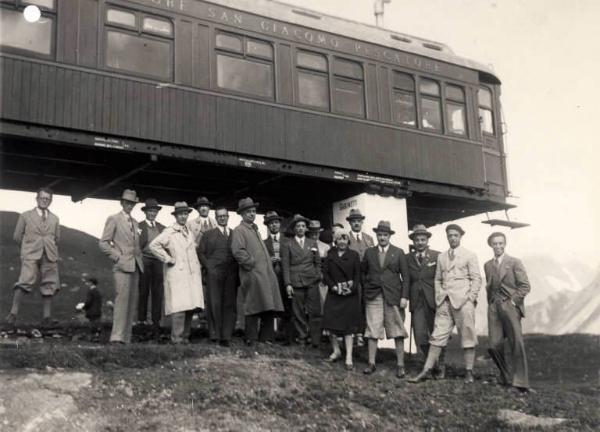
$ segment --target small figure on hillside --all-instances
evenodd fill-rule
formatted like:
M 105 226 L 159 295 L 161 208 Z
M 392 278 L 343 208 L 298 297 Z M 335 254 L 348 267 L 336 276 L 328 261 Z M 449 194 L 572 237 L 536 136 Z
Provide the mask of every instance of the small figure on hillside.
M 83 310 L 87 319 L 90 321 L 90 329 L 92 337 L 92 341 L 98 341 L 100 335 L 101 325 L 100 321 L 102 316 L 102 295 L 98 288 L 98 281 L 96 277 L 92 276 L 88 276 L 83 280 L 88 289 L 85 302 L 79 303 L 75 306 L 77 310 Z
M 37 193 L 36 198 L 37 206 L 33 209 L 20 214 L 14 233 L 14 240 L 21 245 L 21 270 L 19 278 L 14 287 L 14 295 L 11 309 L 5 320 L 9 325 L 15 325 L 21 301 L 24 295 L 30 293 L 36 283 L 40 279 L 39 289 L 42 297 L 43 313 L 42 326 L 48 326 L 54 323 L 51 318 L 51 308 L 53 296 L 60 290 L 58 263 L 59 257 L 57 244 L 60 238 L 60 227 L 59 218 L 49 210 L 53 197 L 53 192 L 47 188 L 40 188 Z
M 530 292 L 530 285 L 525 268 L 520 260 L 505 253 L 506 241 L 506 235 L 500 232 L 494 232 L 488 238 L 487 243 L 493 250 L 494 258 L 485 263 L 486 286 L 488 306 L 488 326 L 490 347 L 488 352 L 500 371 L 499 384 L 507 386 L 511 386 L 522 392 L 529 392 L 528 369 L 521 324 L 521 318 L 525 316 L 524 301 L 525 296 Z M 510 370 L 507 364 L 504 351 L 504 343 L 508 338 L 511 353 Z

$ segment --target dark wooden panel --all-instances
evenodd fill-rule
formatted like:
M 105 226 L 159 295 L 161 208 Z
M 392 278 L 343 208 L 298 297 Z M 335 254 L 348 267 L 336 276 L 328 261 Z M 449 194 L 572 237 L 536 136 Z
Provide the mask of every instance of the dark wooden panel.
M 391 91 L 389 83 L 389 69 L 385 67 L 379 67 L 378 73 L 379 91 L 379 106 L 381 107 L 380 116 L 380 121 L 384 122 L 391 123 L 392 119 L 391 110 L 390 97 Z
M 278 44 L 277 49 L 277 57 L 276 61 L 277 69 L 277 74 L 276 81 L 278 84 L 278 89 L 277 100 L 278 102 L 291 105 L 293 102 L 293 90 L 294 86 L 293 84 L 291 52 L 291 46 L 284 44 Z
M 486 153 L 484 158 L 485 166 L 486 181 L 498 184 L 503 184 L 502 162 L 502 158 L 497 155 Z
M 98 49 L 98 4 L 97 0 L 79 0 L 79 30 L 78 39 L 79 43 L 78 52 L 78 64 L 83 66 L 92 67 L 97 67 Z
M 78 49 L 79 5 L 79 1 L 67 0 L 58 0 L 57 10 L 60 11 L 57 15 L 57 61 L 74 64 L 77 64 Z M 93 26 L 97 29 L 97 24 Z
M 55 104 L 56 96 L 55 94 L 56 90 L 56 78 L 57 68 L 53 66 L 47 66 L 47 77 L 45 82 L 47 83 L 46 90 L 47 88 L 46 97 L 44 102 L 45 108 L 45 114 L 44 119 L 47 124 L 55 124 L 56 120 L 56 108 Z
M 20 90 L 19 100 L 20 98 L 21 102 L 19 103 L 20 107 L 19 115 L 22 117 L 29 117 L 29 106 L 30 84 L 30 74 L 32 65 L 28 62 L 19 62 L 19 67 L 16 71 L 17 74 L 16 79 L 17 86 Z
M 0 59 L 0 69 L 3 73 L 0 73 L 0 80 L 1 84 L 0 91 L 0 115 L 4 118 L 11 119 L 18 117 L 17 106 L 14 96 L 16 92 L 13 80 L 14 75 L 13 71 L 15 62 L 1 58 Z
M 366 98 L 367 118 L 374 120 L 380 120 L 378 93 L 378 85 L 377 68 L 375 64 L 367 63 L 365 69 L 365 75 L 366 83 L 365 87 L 366 91 Z
M 177 22 L 175 28 L 175 36 L 176 40 L 175 47 L 176 51 L 175 55 L 177 60 L 175 63 L 175 82 L 187 85 L 192 85 L 193 81 L 192 79 L 193 39 L 193 25 L 191 21 L 181 19 Z
M 193 84 L 195 87 L 206 88 L 210 88 L 210 73 L 211 69 L 210 64 L 210 48 L 211 44 L 210 35 L 210 27 L 200 24 L 198 24 L 196 28 L 196 34 L 193 40 L 194 57 L 193 66 Z

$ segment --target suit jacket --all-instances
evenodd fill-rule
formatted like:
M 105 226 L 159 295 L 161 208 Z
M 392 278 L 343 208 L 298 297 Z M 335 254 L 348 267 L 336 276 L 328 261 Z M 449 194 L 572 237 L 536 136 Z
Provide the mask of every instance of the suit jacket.
M 238 272 L 237 263 L 234 258 L 231 249 L 231 236 L 232 230 L 228 228 L 229 235 L 226 237 L 223 233 L 220 228 L 215 228 L 205 232 L 202 236 L 199 247 L 198 254 L 201 263 L 203 267 L 209 273 L 230 272 Z
M 139 227 L 135 219 L 131 218 L 133 225 L 133 231 L 126 218 L 125 214 L 122 211 L 108 217 L 99 244 L 100 250 L 114 262 L 113 271 L 119 271 L 128 273 L 135 272 L 136 263 L 142 273 L 143 271 L 143 264 L 140 246 Z
M 399 305 L 402 297 L 407 298 L 410 281 L 410 277 L 404 252 L 402 249 L 390 244 L 386 254 L 383 267 L 379 263 L 379 246 L 368 248 L 365 253 L 361 265 L 363 295 L 366 300 L 373 300 L 379 293 L 383 293 L 384 300 L 390 305 Z
M 204 220 L 200 216 L 195 219 L 188 221 L 186 225 L 193 234 L 195 238 L 196 247 L 199 247 L 200 241 L 204 233 L 208 231 L 217 227 L 218 225 L 216 220 L 209 216 L 207 219 L 208 228 L 204 228 L 203 225 Z
M 484 268 L 486 279 L 486 288 L 488 304 L 492 301 L 494 290 L 501 289 L 517 306 L 523 318 L 525 315 L 524 298 L 530 291 L 530 285 L 525 268 L 521 261 L 517 258 L 505 254 L 500 265 L 498 279 L 500 282 L 500 286 L 492 286 L 493 275 L 495 263 L 493 259 L 486 262 Z
M 457 247 L 454 253 L 454 259 L 450 260 L 448 251 L 439 254 L 435 277 L 436 306 L 440 306 L 447 296 L 455 309 L 459 309 L 469 300 L 476 303 L 482 282 L 477 258 L 474 253 L 462 247 Z
M 353 232 L 351 232 L 349 239 L 349 248 L 358 252 L 361 259 L 362 260 L 367 249 L 375 245 L 373 238 L 369 235 L 361 231 L 361 242 L 359 243 L 357 242 Z
M 410 303 L 410 311 L 413 311 L 418 299 L 419 293 L 423 293 L 426 302 L 430 309 L 436 309 L 435 292 L 435 286 L 434 282 L 438 257 L 440 252 L 430 249 L 425 252 L 425 256 L 420 265 L 417 260 L 417 251 L 406 254 L 407 263 L 410 279 L 410 286 L 408 296 Z
M 321 262 L 316 241 L 305 237 L 304 242 L 304 246 L 302 249 L 296 240 L 293 236 L 281 244 L 281 254 L 284 284 L 296 287 L 303 287 L 311 285 L 317 282 L 321 279 Z
M 140 247 L 144 255 L 149 254 L 148 257 L 151 257 L 152 259 L 156 259 L 151 253 L 148 248 L 146 252 L 144 249 L 149 246 L 148 235 L 148 231 L 149 225 L 146 220 L 144 220 L 138 224 L 140 231 L 139 239 Z M 165 228 L 165 226 L 156 221 L 155 222 L 159 235 Z
M 18 219 L 13 236 L 14 240 L 21 245 L 20 255 L 22 260 L 40 260 L 44 252 L 50 262 L 56 262 L 59 257 L 57 244 L 60 238 L 60 229 L 59 218 L 49 211 L 45 222 L 35 208 L 21 214 Z

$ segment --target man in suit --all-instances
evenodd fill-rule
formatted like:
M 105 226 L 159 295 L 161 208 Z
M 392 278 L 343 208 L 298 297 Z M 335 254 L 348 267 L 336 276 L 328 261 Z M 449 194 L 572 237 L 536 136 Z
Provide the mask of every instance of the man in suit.
M 424 225 L 419 224 L 414 226 L 413 230 L 409 237 L 413 243 L 411 252 L 406 255 L 408 268 L 410 276 L 410 286 L 408 292 L 404 297 L 408 299 L 410 308 L 412 325 L 416 343 L 426 359 L 429 349 L 429 339 L 434 327 L 435 309 L 436 311 L 434 278 L 436 271 L 439 252 L 429 248 L 428 242 L 432 234 L 428 231 Z M 443 350 L 438 363 L 437 379 L 445 377 L 445 369 L 443 359 L 445 350 Z
M 361 213 L 359 209 L 351 209 L 346 219 L 350 225 L 351 229 L 349 239 L 349 249 L 357 251 L 361 260 L 362 260 L 367 249 L 374 246 L 374 239 L 368 234 L 362 232 L 362 228 L 365 217 Z M 365 303 L 363 297 L 363 287 L 361 286 L 358 291 L 358 293 L 361 303 L 363 312 L 365 307 Z M 357 346 L 362 346 L 364 345 L 362 332 L 357 335 Z M 363 323 L 362 328 L 366 328 L 366 322 L 363 316 Z
M 201 263 L 206 272 L 208 286 L 206 291 L 208 295 L 205 299 L 206 308 L 211 311 L 206 315 L 211 318 L 208 322 L 209 338 L 214 342 L 218 341 L 221 346 L 229 346 L 235 326 L 236 313 L 237 289 L 239 284 L 238 267 L 231 250 L 231 230 L 227 225 L 229 217 L 228 209 L 219 206 L 215 211 L 218 227 L 205 232 L 201 239 L 198 254 Z
M 530 291 L 530 286 L 526 271 L 521 261 L 505 253 L 506 241 L 506 235 L 500 232 L 490 234 L 487 241 L 494 253 L 494 258 L 485 263 L 486 286 L 488 306 L 488 325 L 490 349 L 488 351 L 500 371 L 499 384 L 512 386 L 521 392 L 527 392 L 529 388 L 528 369 L 521 324 L 521 318 L 525 316 L 524 305 L 524 298 Z M 508 368 L 504 352 L 504 344 L 506 338 L 511 348 L 511 360 L 512 370 Z
M 389 221 L 380 221 L 373 230 L 376 234 L 378 245 L 367 249 L 361 264 L 362 281 L 366 312 L 367 329 L 364 336 L 368 339 L 368 366 L 363 370 L 363 374 L 372 374 L 376 369 L 376 359 L 378 340 L 389 339 L 394 339 L 397 360 L 396 377 L 401 378 L 405 377 L 404 361 L 404 339 L 408 334 L 404 327 L 404 310 L 408 304 L 407 299 L 403 297 L 403 293 L 408 291 L 410 279 L 404 251 L 390 243 L 390 239 L 394 232 Z
M 196 247 L 199 246 L 202 235 L 206 232 L 217 227 L 217 223 L 209 214 L 212 203 L 205 197 L 198 197 L 194 206 L 200 215 L 196 218 L 187 222 L 188 229 L 192 232 L 195 237 Z
M 331 247 L 330 245 L 321 241 L 320 238 L 321 233 L 324 231 L 319 220 L 310 220 L 308 227 L 308 230 L 306 234 L 307 237 L 314 240 L 317 244 L 319 255 L 322 262 L 327 256 L 327 254 Z M 321 304 L 321 308 L 323 308 L 328 288 L 321 280 L 319 283 L 319 288 Z
M 131 211 L 140 200 L 134 190 L 125 189 L 122 194 L 120 203 L 123 210 L 107 218 L 99 244 L 101 251 L 110 258 L 113 263 L 113 272 L 116 296 L 114 301 L 113 324 L 110 339 L 111 343 L 127 344 L 131 342 L 132 325 L 137 303 L 136 303 L 139 280 L 139 276 L 143 271 L 143 261 L 140 246 L 140 231 L 137 223 L 131 216 Z
M 319 255 L 317 243 L 313 240 L 306 237 L 306 233 L 309 220 L 296 213 L 289 227 L 294 233 L 294 237 L 282 244 L 281 255 L 284 283 L 286 287 L 286 293 L 292 300 L 293 321 L 301 343 L 305 344 L 309 335 L 314 349 L 319 347 L 321 336 L 322 311 L 318 284 L 321 279 L 321 260 Z
M 283 311 L 283 307 L 276 275 L 273 269 L 271 258 L 254 222 L 258 205 L 252 198 L 248 197 L 239 200 L 237 212 L 242 217 L 242 221 L 232 232 L 232 241 L 231 246 L 233 255 L 238 263 L 241 284 L 244 300 L 244 310 L 246 325 L 246 344 L 251 346 L 258 340 L 269 342 L 274 338 L 274 316 Z
M 146 215 L 145 220 L 139 223 L 140 233 L 140 247 L 142 251 L 144 273 L 140 274 L 138 308 L 138 321 L 145 322 L 147 318 L 148 302 L 148 298 L 150 295 L 152 325 L 156 337 L 158 334 L 163 307 L 163 263 L 154 256 L 149 247 L 150 243 L 166 228 L 156 220 L 157 215 L 161 208 L 158 204 L 157 200 L 153 198 L 148 198 L 141 209 Z
M 37 191 L 36 199 L 37 205 L 34 209 L 24 212 L 19 216 L 14 233 L 13 238 L 21 247 L 21 269 L 19 278 L 14 287 L 14 293 L 12 307 L 6 318 L 6 322 L 11 325 L 15 324 L 23 295 L 31 292 L 39 277 L 41 276 L 39 289 L 42 297 L 43 313 L 42 325 L 47 326 L 52 324 L 51 315 L 52 298 L 60 288 L 59 282 L 58 261 L 59 256 L 57 247 L 60 237 L 60 227 L 59 218 L 54 214 L 50 212 L 49 207 L 52 202 L 53 192 L 47 188 L 42 188 Z
M 415 383 L 424 381 L 431 378 L 431 370 L 439 359 L 442 349 L 446 346 L 455 325 L 461 338 L 461 345 L 463 349 L 466 368 L 465 384 L 474 383 L 473 370 L 477 340 L 475 325 L 475 307 L 479 291 L 481 287 L 481 279 L 478 261 L 475 254 L 460 246 L 461 239 L 465 232 L 459 225 L 451 224 L 446 227 L 446 233 L 450 249 L 439 255 L 435 277 L 436 311 L 434 329 L 430 338 L 430 347 L 423 371 L 408 381 Z
M 293 342 L 294 330 L 292 318 L 292 305 L 290 297 L 287 294 L 283 278 L 283 272 L 281 262 L 281 244 L 288 240 L 281 235 L 281 223 L 283 218 L 274 211 L 268 211 L 265 215 L 263 223 L 268 227 L 268 235 L 264 242 L 271 258 L 272 265 L 278 281 L 284 310 L 280 316 L 282 329 L 284 334 L 284 344 L 289 345 Z

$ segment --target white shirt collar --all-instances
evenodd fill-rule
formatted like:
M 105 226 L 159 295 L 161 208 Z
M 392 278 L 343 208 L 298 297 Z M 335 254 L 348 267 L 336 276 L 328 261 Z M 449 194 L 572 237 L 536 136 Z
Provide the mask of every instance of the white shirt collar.
M 305 236 L 301 238 L 297 236 L 295 236 L 296 241 L 300 244 L 304 244 L 305 240 L 306 240 L 306 236 Z
M 37 214 L 41 217 L 43 217 L 44 213 L 44 211 L 47 212 L 46 215 L 49 214 L 49 210 L 47 209 L 43 210 L 36 206 L 36 209 L 35 207 Z
M 382 248 L 384 253 L 387 253 L 388 250 L 390 245 L 388 244 L 387 246 L 383 247 L 382 247 L 379 245 L 377 245 L 378 251 L 381 252 Z
M 499 266 L 502 263 L 505 256 L 505 253 L 502 254 L 502 255 L 498 257 L 494 256 L 494 261 L 495 259 L 498 263 Z
M 270 234 L 273 241 L 274 240 L 279 241 L 279 233 L 275 234 Z
M 360 239 L 358 240 L 362 239 L 362 231 L 356 232 L 352 231 L 353 240 L 354 239 Z

